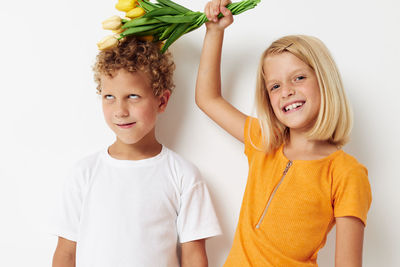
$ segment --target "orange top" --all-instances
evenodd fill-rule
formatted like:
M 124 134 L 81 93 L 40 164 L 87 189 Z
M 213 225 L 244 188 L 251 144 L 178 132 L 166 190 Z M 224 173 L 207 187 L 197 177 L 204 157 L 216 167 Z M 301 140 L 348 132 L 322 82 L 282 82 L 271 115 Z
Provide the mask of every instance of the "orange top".
M 335 223 L 335 217 L 352 216 L 359 218 L 365 224 L 372 197 L 367 174 L 367 169 L 354 158 L 343 151 L 339 150 L 322 159 L 316 160 L 288 160 L 283 153 L 283 145 L 278 150 L 267 154 L 256 147 L 261 148 L 261 132 L 257 119 L 246 119 L 245 132 L 245 153 L 248 157 L 249 173 L 247 184 L 243 199 L 239 220 L 232 247 L 224 267 L 268 266 L 283 267 L 294 266 L 298 267 L 317 266 L 317 253 L 325 244 L 327 235 Z

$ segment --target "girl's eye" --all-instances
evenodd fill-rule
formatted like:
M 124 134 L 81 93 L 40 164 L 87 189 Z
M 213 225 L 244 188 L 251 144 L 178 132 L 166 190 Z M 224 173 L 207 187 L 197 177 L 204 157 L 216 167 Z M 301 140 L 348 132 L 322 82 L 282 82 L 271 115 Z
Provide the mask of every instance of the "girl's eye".
M 272 86 L 270 90 L 271 91 L 272 91 L 279 88 L 281 86 L 277 84 L 276 84 Z
M 139 95 L 134 94 L 130 94 L 128 97 L 131 99 L 135 99 L 139 98 Z
M 104 98 L 108 100 L 110 100 L 114 99 L 114 96 L 110 95 L 105 95 Z
M 305 76 L 298 76 L 298 78 L 297 76 L 295 80 L 297 81 L 302 80 L 306 78 Z

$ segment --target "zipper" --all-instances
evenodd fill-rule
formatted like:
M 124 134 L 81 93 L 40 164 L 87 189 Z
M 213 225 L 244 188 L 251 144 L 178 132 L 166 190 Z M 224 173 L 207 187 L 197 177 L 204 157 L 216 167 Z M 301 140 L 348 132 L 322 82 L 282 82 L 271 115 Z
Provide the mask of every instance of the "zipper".
M 259 229 L 262 222 L 265 216 L 271 202 L 277 190 L 281 184 L 285 177 L 288 171 L 292 165 L 293 163 L 290 159 L 286 166 L 283 172 L 282 176 L 280 180 L 271 194 L 271 195 L 265 208 L 259 221 L 256 226 L 256 229 Z

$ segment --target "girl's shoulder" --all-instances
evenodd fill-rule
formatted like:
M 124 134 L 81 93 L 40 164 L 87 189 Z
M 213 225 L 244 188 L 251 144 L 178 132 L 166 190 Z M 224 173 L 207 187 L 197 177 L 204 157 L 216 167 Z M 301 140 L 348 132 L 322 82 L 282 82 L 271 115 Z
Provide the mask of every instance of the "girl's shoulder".
M 363 177 L 367 178 L 368 176 L 368 171 L 366 167 L 362 164 L 353 156 L 347 153 L 340 149 L 339 153 L 335 153 L 336 155 L 332 160 L 331 165 L 333 177 L 339 178 L 343 178 L 352 176 Z
M 338 167 L 342 166 L 348 168 L 355 167 L 353 168 L 358 168 L 362 167 L 365 168 L 365 166 L 358 161 L 354 156 L 342 150 L 339 150 L 338 153 L 335 153 L 335 157 L 333 157 L 333 161 Z

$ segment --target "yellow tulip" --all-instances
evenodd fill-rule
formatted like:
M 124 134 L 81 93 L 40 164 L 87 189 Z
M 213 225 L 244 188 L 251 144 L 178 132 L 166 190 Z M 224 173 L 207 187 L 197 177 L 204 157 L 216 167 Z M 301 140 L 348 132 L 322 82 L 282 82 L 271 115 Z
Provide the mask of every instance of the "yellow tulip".
M 117 4 L 115 5 L 116 9 L 120 11 L 127 12 L 131 10 L 136 7 L 137 2 L 135 1 L 137 0 L 119 0 Z
M 112 30 L 113 33 L 119 34 L 123 32 L 124 32 L 125 29 L 124 29 L 120 27 L 120 28 L 116 30 Z
M 102 25 L 103 29 L 108 30 L 116 30 L 120 29 L 122 25 L 121 18 L 118 16 L 113 16 L 102 22 Z
M 144 9 L 140 7 L 137 7 L 130 10 L 130 11 L 126 13 L 126 17 L 130 18 L 134 18 L 142 16 L 145 14 L 145 10 Z
M 119 38 L 119 35 L 110 35 L 105 37 L 101 40 L 101 41 L 97 43 L 97 45 L 100 50 L 104 50 L 113 48 L 117 46 L 119 42 L 117 38 Z

